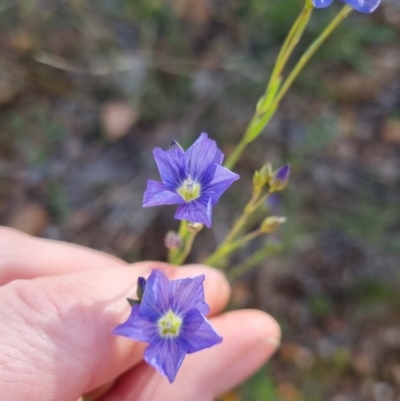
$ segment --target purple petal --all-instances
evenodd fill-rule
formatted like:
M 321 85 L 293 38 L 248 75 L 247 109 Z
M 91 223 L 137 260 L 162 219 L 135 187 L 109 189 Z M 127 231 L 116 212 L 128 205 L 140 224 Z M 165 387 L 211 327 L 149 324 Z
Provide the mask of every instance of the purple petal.
M 122 324 L 116 326 L 112 331 L 115 334 L 123 336 L 138 341 L 151 342 L 155 339 L 158 334 L 157 327 L 154 323 L 144 318 L 139 315 L 139 304 L 132 306 L 131 313 L 127 321 Z
M 232 172 L 224 167 L 213 164 L 215 165 L 210 166 L 204 177 L 211 175 L 213 172 L 213 178 L 202 187 L 201 193 L 202 197 L 208 198 L 212 198 L 212 207 L 217 203 L 221 196 L 233 182 L 239 179 L 239 175 Z
M 140 315 L 154 322 L 156 321 L 170 309 L 169 284 L 168 278 L 166 276 L 162 271 L 153 269 L 149 277 L 146 281 L 146 287 L 140 306 Z
M 153 149 L 153 153 L 160 175 L 162 180 L 168 189 L 174 191 L 180 186 L 182 182 L 185 178 L 184 165 L 184 154 L 182 149 L 176 146 L 175 146 L 170 149 L 165 151 L 160 148 Z
M 340 0 L 345 3 L 346 3 L 357 11 L 364 13 L 371 13 L 375 11 L 380 4 L 382 0 Z
M 160 339 L 156 342 L 154 342 L 147 347 L 144 353 L 144 358 L 146 362 L 154 367 L 159 372 L 167 377 L 170 383 L 173 382 L 187 352 L 188 345 L 185 341 L 181 341 L 177 338 L 171 339 L 167 338 L 165 339 Z
M 218 148 L 216 142 L 208 138 L 207 133 L 202 133 L 196 141 L 186 152 L 184 156 L 185 169 L 186 175 L 190 175 L 193 180 L 200 182 L 210 164 L 216 163 L 217 164 L 221 164 L 223 160 L 223 154 Z
M 185 318 L 185 322 L 180 334 L 188 343 L 189 345 L 187 353 L 190 354 L 215 345 L 222 342 L 223 338 L 217 334 L 206 318 L 198 311 L 198 310 L 194 309 L 188 313 Z
M 209 312 L 210 308 L 205 302 L 203 283 L 205 279 L 204 275 L 196 277 L 169 281 L 171 298 L 171 308 L 173 312 L 180 316 L 183 316 L 192 309 L 196 309 L 205 315 Z
M 144 193 L 143 200 L 143 207 L 148 207 L 162 205 L 181 204 L 185 203 L 181 196 L 178 194 L 169 190 L 164 183 L 157 181 L 151 180 L 147 180 L 147 187 Z
M 287 164 L 278 169 L 274 178 L 275 180 L 284 181 L 288 180 L 289 179 L 290 171 L 290 166 L 291 165 Z
M 179 206 L 174 216 L 175 219 L 186 220 L 195 223 L 199 223 L 203 224 L 209 228 L 211 227 L 212 209 L 212 199 L 210 198 L 205 202 L 203 202 L 203 196 L 199 199 Z
M 333 1 L 334 0 L 313 0 L 313 3 L 316 8 L 325 8 L 331 5 Z

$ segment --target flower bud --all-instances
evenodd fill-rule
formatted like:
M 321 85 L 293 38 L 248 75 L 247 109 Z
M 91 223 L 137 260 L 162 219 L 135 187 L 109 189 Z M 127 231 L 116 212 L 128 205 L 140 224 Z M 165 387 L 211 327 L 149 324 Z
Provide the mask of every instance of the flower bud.
M 284 217 L 271 216 L 269 217 L 265 218 L 260 227 L 260 231 L 263 233 L 269 234 L 273 233 L 278 230 L 281 225 L 286 222 L 286 218 Z
M 178 233 L 174 231 L 168 231 L 165 237 L 164 242 L 165 245 L 167 249 L 178 249 L 182 247 L 182 239 Z
M 271 168 L 270 164 L 266 164 L 259 170 L 255 171 L 253 178 L 253 186 L 254 190 L 258 192 L 259 191 L 268 183 L 271 177 Z
M 287 185 L 289 180 L 290 172 L 290 165 L 286 164 L 275 171 L 269 181 L 270 188 L 270 192 L 282 191 Z

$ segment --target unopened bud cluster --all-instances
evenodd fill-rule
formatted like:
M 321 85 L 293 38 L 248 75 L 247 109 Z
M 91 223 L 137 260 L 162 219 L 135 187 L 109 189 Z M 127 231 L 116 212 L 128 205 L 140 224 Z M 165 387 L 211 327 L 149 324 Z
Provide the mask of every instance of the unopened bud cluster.
M 255 193 L 259 193 L 265 185 L 269 184 L 269 192 L 274 192 L 281 191 L 285 189 L 288 183 L 290 174 L 290 166 L 291 165 L 287 164 L 279 168 L 275 171 L 272 170 L 272 167 L 269 163 L 264 165 L 261 169 L 256 171 L 253 177 L 253 186 Z

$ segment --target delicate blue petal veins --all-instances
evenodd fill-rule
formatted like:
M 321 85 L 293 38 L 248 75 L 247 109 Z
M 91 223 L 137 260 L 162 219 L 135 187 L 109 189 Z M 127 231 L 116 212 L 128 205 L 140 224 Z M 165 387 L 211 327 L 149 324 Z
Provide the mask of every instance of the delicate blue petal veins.
M 192 146 L 185 152 L 177 142 L 173 141 L 169 150 L 165 151 L 159 148 L 154 149 L 153 153 L 158 167 L 162 182 L 149 180 L 143 198 L 143 207 L 155 206 L 165 204 L 180 204 L 175 214 L 175 218 L 205 225 L 211 227 L 212 208 L 218 201 L 225 190 L 240 177 L 222 166 L 224 156 L 214 140 L 209 139 L 207 133 L 202 133 Z
M 205 185 L 202 191 L 202 197 L 208 198 L 212 198 L 212 207 L 216 204 L 224 192 L 229 188 L 232 183 L 240 178 L 238 175 L 223 167 L 219 165 L 211 165 L 208 170 L 210 170 L 210 174 L 212 177 L 209 182 Z
M 223 154 L 218 148 L 216 142 L 208 138 L 207 133 L 202 133 L 196 141 L 186 152 L 184 156 L 185 164 L 185 170 L 186 174 L 190 174 L 191 178 L 196 181 L 201 181 L 209 165 L 214 163 L 221 164 L 223 159 Z
M 174 380 L 186 354 L 193 353 L 220 343 L 222 339 L 214 330 L 204 315 L 210 310 L 205 302 L 203 284 L 205 277 L 204 275 L 196 277 L 169 281 L 164 273 L 158 270 L 153 270 L 145 283 L 143 297 L 140 304 L 133 304 L 130 316 L 126 322 L 115 327 L 113 333 L 127 337 L 134 340 L 150 343 L 144 353 L 145 360 L 162 374 L 166 376 L 170 382 Z
M 151 274 L 147 280 L 145 290 L 142 301 L 140 305 L 140 315 L 148 318 L 153 321 L 156 321 L 170 309 L 170 301 L 169 282 L 165 274 L 159 270 L 152 270 Z
M 342 2 L 346 3 L 357 11 L 364 13 L 371 13 L 375 11 L 377 9 L 381 2 L 381 0 L 341 0 Z
M 332 4 L 333 0 L 313 0 L 313 3 L 316 8 L 324 8 L 330 6 Z
M 187 314 L 186 319 L 187 322 L 182 329 L 182 334 L 188 343 L 189 344 L 187 353 L 190 354 L 215 345 L 222 342 L 223 338 L 219 336 L 204 316 L 197 310 L 193 309 Z
M 191 222 L 200 223 L 204 225 L 209 228 L 211 227 L 212 211 L 212 200 L 213 199 L 209 198 L 206 204 L 201 200 L 197 200 L 187 203 L 183 205 L 179 206 L 174 216 L 176 219 L 183 220 L 187 220 Z
M 205 279 L 204 275 L 196 277 L 178 280 L 173 280 L 169 282 L 171 294 L 171 309 L 177 314 L 181 316 L 193 309 L 196 309 L 203 314 L 206 315 L 210 310 L 204 299 L 204 292 L 203 283 Z
M 178 188 L 185 178 L 183 152 L 179 147 L 176 146 L 164 152 L 161 148 L 157 148 L 153 150 L 153 154 L 160 174 L 162 180 L 166 187 L 174 192 Z
M 160 341 L 150 344 L 146 349 L 144 353 L 144 358 L 148 364 L 152 366 L 162 374 L 166 376 L 171 384 L 173 382 L 186 354 L 188 350 L 188 345 L 186 341 L 175 340 L 166 338 Z
M 143 200 L 143 207 L 148 207 L 162 205 L 181 204 L 185 203 L 181 196 L 177 193 L 173 192 L 166 187 L 164 183 L 152 180 L 148 180 L 146 189 L 144 193 Z
M 115 334 L 130 338 L 133 338 L 138 341 L 148 342 L 152 342 L 157 335 L 157 329 L 153 322 L 144 318 L 139 315 L 139 305 L 135 303 L 132 307 L 131 313 L 127 321 L 124 323 L 116 326 L 112 331 Z

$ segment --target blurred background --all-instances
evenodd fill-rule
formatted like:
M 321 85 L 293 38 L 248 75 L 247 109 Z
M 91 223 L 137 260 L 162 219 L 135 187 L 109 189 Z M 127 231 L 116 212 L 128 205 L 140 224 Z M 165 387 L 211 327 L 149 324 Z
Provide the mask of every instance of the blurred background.
M 174 207 L 140 208 L 147 178 L 159 179 L 151 150 L 157 146 L 167 148 L 173 138 L 187 148 L 202 131 L 208 132 L 228 155 L 242 134 L 263 91 L 280 45 L 303 4 L 298 0 L 0 0 L 0 223 L 36 236 L 73 242 L 115 254 L 131 262 L 141 259 L 165 259 L 163 240 L 166 231 L 179 225 L 173 218 Z M 400 401 L 400 206 L 400 1 L 385 0 L 373 16 L 354 14 L 349 17 L 308 66 L 261 137 L 249 147 L 234 170 L 241 175 L 240 184 L 234 184 L 214 210 L 213 227 L 200 233 L 190 261 L 200 260 L 222 239 L 250 196 L 252 173 L 268 161 L 276 167 L 289 161 L 294 169 L 289 187 L 270 205 L 273 214 L 288 216 L 276 240 L 285 246 L 282 253 L 264 261 L 255 271 L 234 283 L 232 307 L 257 307 L 275 316 L 283 327 L 283 345 L 271 362 L 240 388 L 223 397 L 223 401 L 290 401 L 349 400 Z M 298 51 L 297 56 L 339 10 L 339 3 L 325 10 L 316 10 Z M 236 263 L 255 250 L 251 248 L 236 257 Z

